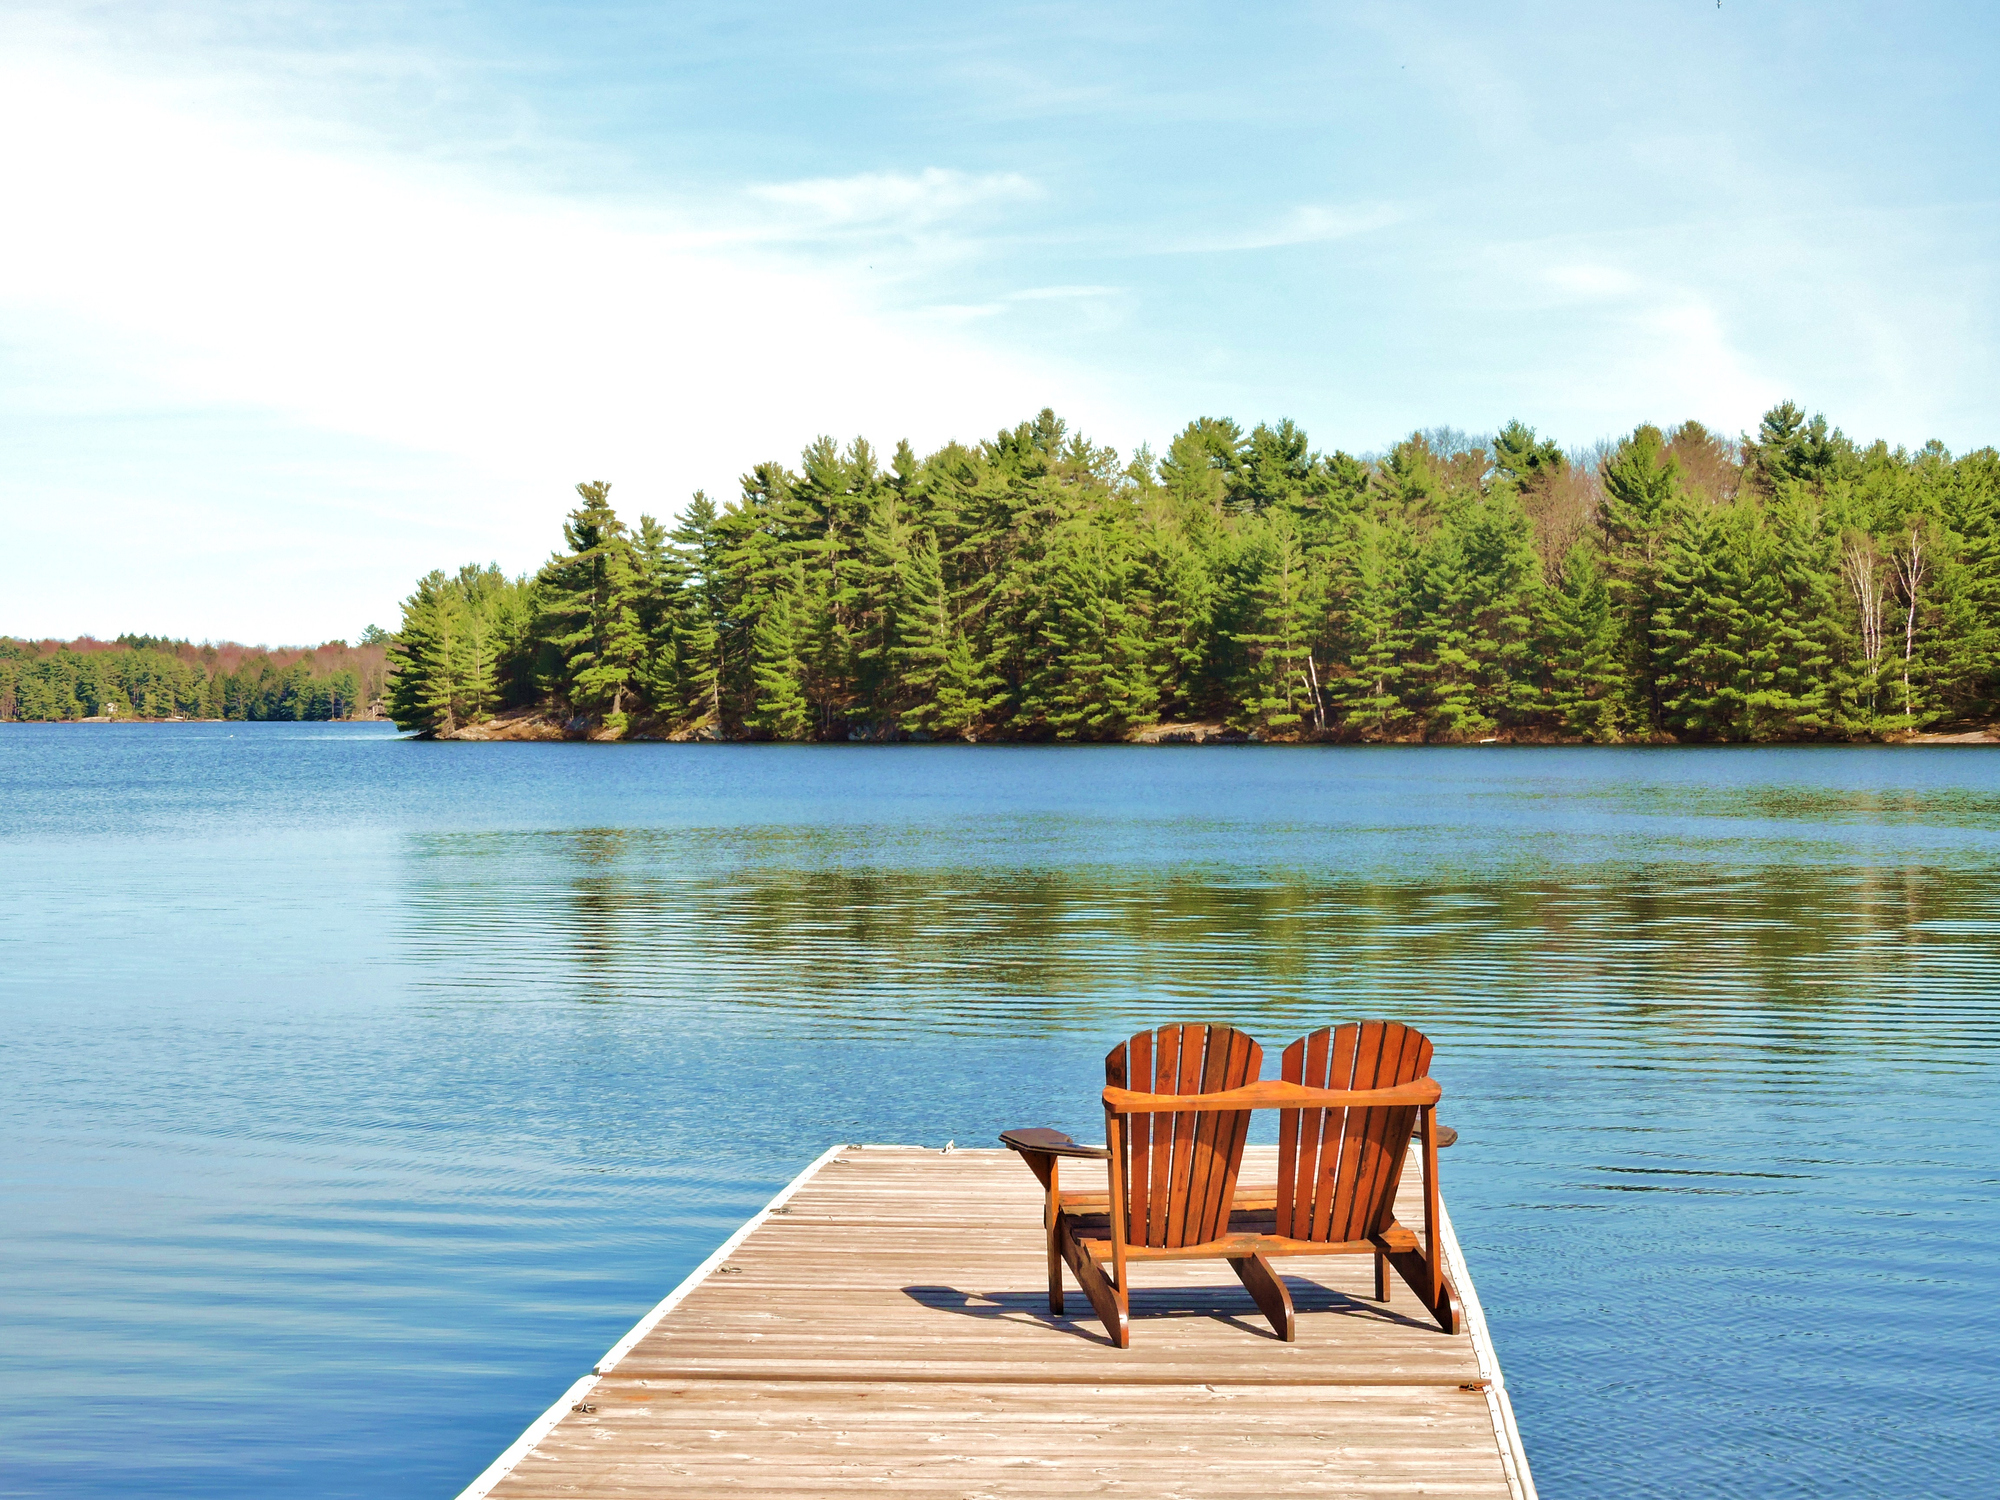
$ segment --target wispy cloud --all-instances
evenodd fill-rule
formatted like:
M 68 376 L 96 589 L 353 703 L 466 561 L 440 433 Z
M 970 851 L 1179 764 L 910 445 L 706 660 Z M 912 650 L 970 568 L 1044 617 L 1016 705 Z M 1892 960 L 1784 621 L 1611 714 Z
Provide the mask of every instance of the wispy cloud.
M 1167 246 L 1169 250 L 1185 253 L 1250 251 L 1340 240 L 1383 229 L 1404 221 L 1408 211 L 1398 204 L 1378 203 L 1354 205 L 1301 205 L 1276 218 L 1238 226 L 1224 232 L 1190 238 Z
M 754 201 L 793 212 L 812 227 L 920 230 L 963 217 L 973 211 L 1033 200 L 1042 195 L 1038 185 L 1019 173 L 972 173 L 933 166 L 916 173 L 873 172 L 841 177 L 823 177 L 755 186 L 747 194 Z
M 1055 300 L 1081 300 L 1102 298 L 1120 295 L 1124 289 L 1119 287 L 1099 285 L 1054 285 L 1022 289 L 1009 294 L 1009 300 L 1019 302 Z
M 1775 381 L 1747 352 L 1747 332 L 1691 264 L 1675 265 L 1652 245 L 1584 234 L 1493 247 L 1482 257 L 1483 279 L 1510 288 L 1495 308 L 1522 328 L 1521 357 L 1540 369 L 1545 400 L 1603 413 L 1607 426 L 1623 430 L 1643 419 L 1673 422 L 1692 415 L 1728 427 L 1783 396 Z M 1561 314 L 1579 353 L 1524 332 Z
M 789 421 L 852 422 L 852 400 L 909 416 L 936 403 L 923 394 L 940 360 L 982 385 L 1005 367 L 969 350 L 911 346 L 886 310 L 870 307 L 864 286 L 835 268 L 737 250 L 724 257 L 688 250 L 670 229 L 555 199 L 482 190 L 380 161 L 337 159 L 266 144 L 254 129 L 184 115 L 113 81 L 8 69 L 0 73 L 0 133 L 35 146 L 0 159 L 0 193 L 37 232 L 0 241 L 0 303 L 71 319 L 121 339 L 125 356 L 181 395 L 283 408 L 311 422 L 417 448 L 543 464 L 563 453 L 630 451 L 669 409 L 734 432 L 736 453 L 759 451 Z M 791 185 L 792 199 L 845 222 L 925 222 L 954 207 L 1020 191 L 1019 180 L 937 172 Z M 840 347 L 851 375 L 834 391 L 796 360 L 771 363 L 762 352 L 776 345 Z M 753 392 L 755 414 L 729 415 Z
M 1641 291 L 1645 284 L 1629 270 L 1595 263 L 1572 262 L 1544 267 L 1541 278 L 1560 295 L 1580 300 L 1599 300 L 1630 296 Z
M 579 476 L 613 477 L 627 506 L 672 509 L 698 484 L 723 489 L 756 456 L 791 452 L 821 430 L 939 443 L 972 414 L 1028 410 L 1055 398 L 1105 427 L 1103 404 L 1048 361 L 971 342 L 947 320 L 896 307 L 850 258 L 810 253 L 809 237 L 757 241 L 729 233 L 739 193 L 680 208 L 608 208 L 379 154 L 301 146 L 264 121 L 222 113 L 127 73 L 44 56 L 0 61 L 0 201 L 28 232 L 0 236 L 0 317 L 11 330 L 0 382 L 122 392 L 142 409 L 262 414 L 266 443 L 317 431 L 410 459 L 403 468 L 445 477 L 408 526 L 369 521 L 371 563 L 396 586 L 465 548 L 525 563 L 547 546 L 550 508 Z M 1025 177 L 937 170 L 772 185 L 763 200 L 821 226 L 915 227 L 1034 195 Z M 226 486 L 247 455 L 219 450 L 179 475 L 163 459 L 130 505 L 134 519 L 158 509 L 162 496 Z M 262 610 L 272 634 L 312 632 L 296 615 L 345 617 L 317 596 L 354 583 L 326 579 Z M 123 618 L 155 563 L 136 556 L 100 568 L 105 619 Z M 247 600 L 242 583 L 202 574 L 223 560 L 190 556 L 172 570 L 180 588 Z M 32 622 L 69 620 L 77 604 L 15 593 Z M 304 504 L 316 483 L 303 475 L 287 506 Z M 96 519 L 114 536 L 125 523 L 108 513 Z M 354 513 L 353 498 L 316 497 Z

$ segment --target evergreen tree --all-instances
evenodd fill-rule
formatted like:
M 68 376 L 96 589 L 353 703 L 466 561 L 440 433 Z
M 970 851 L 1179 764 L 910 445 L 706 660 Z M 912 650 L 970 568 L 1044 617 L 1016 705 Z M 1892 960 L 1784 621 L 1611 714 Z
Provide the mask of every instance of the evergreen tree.
M 1048 654 L 1029 694 L 1029 704 L 1061 739 L 1103 739 L 1120 737 L 1126 729 L 1150 716 L 1158 701 L 1140 621 L 1127 602 L 1132 568 L 1120 538 L 1085 523 L 1071 523 L 1059 532 L 1050 553 L 1050 601 L 1041 631 Z
M 1197 718 L 1216 707 L 1215 665 L 1210 648 L 1214 628 L 1215 582 L 1199 539 L 1161 507 L 1146 515 L 1137 549 L 1137 585 L 1149 623 L 1146 634 L 1149 663 L 1160 711 L 1169 718 Z
M 1833 693 L 1836 636 L 1833 538 L 1817 498 L 1795 490 L 1782 496 L 1757 517 L 1739 503 L 1735 508 L 1759 544 L 1749 550 L 1749 585 L 1755 604 L 1755 649 L 1744 647 L 1753 674 L 1746 686 L 1746 737 L 1763 739 L 1813 737 L 1834 727 L 1837 705 Z
M 943 738 L 978 739 L 988 694 L 999 684 L 994 679 L 982 679 L 965 633 L 954 618 L 936 541 L 925 533 L 913 545 L 909 575 L 910 605 L 898 616 L 897 641 L 891 656 L 912 703 L 899 716 L 904 729 Z
M 387 709 L 399 730 L 446 734 L 458 728 L 460 696 L 455 671 L 465 659 L 459 643 L 464 612 L 463 597 L 441 570 L 434 570 L 420 580 L 414 593 L 404 601 L 402 623 L 388 652 L 390 674 Z
M 1605 462 L 1601 474 L 1605 494 L 1599 518 L 1608 587 L 1623 626 L 1623 678 L 1631 694 L 1632 722 L 1647 729 L 1661 727 L 1665 713 L 1663 690 L 1655 675 L 1662 655 L 1655 631 L 1667 542 L 1682 501 L 1679 469 L 1658 428 L 1649 424 L 1638 427 Z
M 1559 446 L 1552 440 L 1538 438 L 1534 429 L 1514 419 L 1493 438 L 1494 469 L 1502 481 L 1517 488 L 1524 488 L 1546 475 L 1558 474 L 1566 464 Z
M 696 492 L 669 536 L 680 561 L 689 597 L 685 608 L 673 618 L 674 648 L 680 667 L 680 713 L 693 722 L 722 729 L 722 684 L 726 671 L 726 636 L 731 626 L 730 589 L 725 558 L 726 542 L 713 501 L 703 491 Z
M 806 577 L 803 563 L 797 563 L 793 575 L 766 596 L 752 634 L 753 665 L 756 699 L 745 723 L 782 740 L 801 740 L 811 737 L 816 721 L 805 690 L 806 654 L 810 647 L 806 620 Z
M 563 660 L 563 693 L 577 709 L 605 711 L 607 726 L 615 732 L 623 728 L 628 696 L 636 694 L 649 651 L 640 622 L 640 577 L 629 533 L 609 504 L 610 484 L 600 481 L 577 485 L 582 504 L 570 513 L 563 531 L 570 553 L 554 555 L 542 570 L 545 634 Z
M 1592 549 L 1578 542 L 1566 554 L 1560 586 L 1547 592 L 1544 603 L 1551 704 L 1567 732 L 1599 743 L 1616 743 L 1622 736 L 1626 697 L 1617 620 L 1612 607 L 1610 592 Z
M 1333 622 L 1344 672 L 1328 688 L 1344 729 L 1367 737 L 1385 738 L 1403 734 L 1412 719 L 1406 684 L 1413 647 L 1406 604 L 1413 542 L 1397 522 L 1371 513 L 1350 517 L 1343 545 L 1335 554 Z
M 1248 574 L 1245 591 L 1253 603 L 1244 629 L 1233 632 L 1233 639 L 1246 649 L 1246 660 L 1237 685 L 1236 721 L 1242 725 L 1279 731 L 1322 730 L 1326 727 L 1325 707 L 1313 654 L 1314 638 L 1325 613 L 1321 593 L 1308 569 L 1296 526 L 1284 509 L 1273 509 L 1264 517 L 1247 552 Z
M 1680 512 L 1659 568 L 1653 623 L 1654 669 L 1664 728 L 1685 736 L 1704 739 L 1727 738 L 1740 723 L 1745 662 L 1746 614 L 1740 598 L 1744 581 L 1740 548 L 1732 547 L 1735 516 L 1711 507 L 1691 507 Z

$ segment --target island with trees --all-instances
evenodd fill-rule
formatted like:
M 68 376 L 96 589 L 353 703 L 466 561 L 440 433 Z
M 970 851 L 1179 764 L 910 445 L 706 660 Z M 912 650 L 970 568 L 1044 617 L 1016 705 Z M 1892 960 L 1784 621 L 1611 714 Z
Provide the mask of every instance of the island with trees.
M 531 577 L 474 565 L 420 579 L 389 650 L 388 710 L 399 726 L 433 736 L 484 737 L 497 715 L 520 733 L 670 738 L 1065 740 L 1173 739 L 1176 725 L 1258 740 L 1700 742 L 1880 739 L 1990 719 L 2000 701 L 2000 454 L 1862 445 L 1787 401 L 1737 440 L 1690 422 L 1570 453 L 1516 421 L 1486 440 L 1445 429 L 1416 433 L 1373 459 L 1314 451 L 1296 424 L 1195 420 L 1157 457 L 1145 447 L 1127 461 L 1044 412 L 985 441 L 881 459 L 866 442 L 815 441 L 793 467 L 759 463 L 725 506 L 697 492 L 675 523 L 620 520 L 605 482 L 581 484 L 558 551 Z

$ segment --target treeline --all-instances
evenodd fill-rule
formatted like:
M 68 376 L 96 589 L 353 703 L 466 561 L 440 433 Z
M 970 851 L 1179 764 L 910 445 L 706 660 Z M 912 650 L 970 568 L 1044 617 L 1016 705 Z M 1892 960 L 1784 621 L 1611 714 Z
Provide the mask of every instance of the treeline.
M 1314 452 L 1297 425 L 1194 421 L 1159 458 L 1143 447 L 1130 461 L 1073 433 L 1050 411 L 975 446 L 952 443 L 921 459 L 904 443 L 885 466 L 865 441 L 813 443 L 796 469 L 761 463 L 725 507 L 697 493 L 675 526 L 619 520 L 604 483 L 582 484 L 559 551 L 531 578 L 474 566 L 421 579 L 391 650 L 390 714 L 402 728 L 444 733 L 510 706 L 597 717 L 607 731 L 783 738 L 1116 739 L 1149 722 L 1221 722 L 1269 738 L 1459 741 L 1485 737 L 1725 741 L 1872 737 L 1994 711 L 2000 687 L 2000 455 L 1862 446 L 1787 401 L 1738 441 L 1691 423 L 1568 454 L 1519 422 L 1484 440 L 1445 430 L 1416 434 L 1376 458 Z
M 231 643 L 201 643 L 142 635 L 120 635 L 115 641 L 29 642 L 0 636 L 0 718 L 28 721 L 55 721 L 104 716 L 156 719 L 329 720 L 364 716 L 380 703 L 386 674 L 386 633 L 374 631 L 356 647 L 337 640 L 315 648 L 262 649 Z

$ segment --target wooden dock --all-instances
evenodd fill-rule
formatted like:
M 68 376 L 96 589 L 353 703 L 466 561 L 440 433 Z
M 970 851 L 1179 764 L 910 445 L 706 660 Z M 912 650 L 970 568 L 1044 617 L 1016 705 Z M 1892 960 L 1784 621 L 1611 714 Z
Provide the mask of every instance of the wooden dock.
M 1388 1307 L 1374 1301 L 1368 1256 L 1278 1261 L 1300 1312 L 1297 1343 L 1279 1343 L 1226 1266 L 1211 1260 L 1135 1265 L 1131 1349 L 1116 1350 L 1073 1286 L 1066 1318 L 1048 1313 L 1040 1186 L 1009 1151 L 845 1146 L 828 1151 L 679 1286 L 462 1493 L 461 1500 L 572 1500 L 576 1497 L 800 1496 L 859 1494 L 954 1497 L 1121 1495 L 1195 1500 L 1411 1495 L 1534 1500 L 1534 1487 L 1472 1282 L 1445 1218 L 1447 1265 L 1465 1303 L 1465 1333 L 1441 1334 L 1399 1283 Z M 1275 1181 L 1275 1147 L 1249 1150 L 1241 1184 Z M 1398 1204 L 1404 1223 L 1422 1223 L 1414 1156 Z

